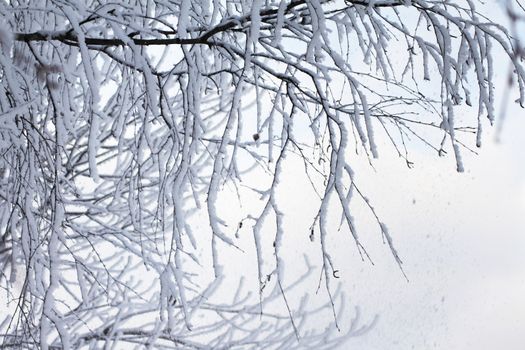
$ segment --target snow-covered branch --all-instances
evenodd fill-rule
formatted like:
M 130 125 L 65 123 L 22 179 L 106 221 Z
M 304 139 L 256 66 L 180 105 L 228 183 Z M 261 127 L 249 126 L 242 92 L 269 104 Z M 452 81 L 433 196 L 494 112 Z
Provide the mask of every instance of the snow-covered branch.
M 330 215 L 337 214 L 354 243 L 353 251 L 367 261 L 369 257 L 350 204 L 363 201 L 396 265 L 402 266 L 402 253 L 395 248 L 395 233 L 390 233 L 354 175 L 353 160 L 363 155 L 370 160 L 388 155 L 385 139 L 404 163 L 413 167 L 409 147 L 418 142 L 437 155 L 453 154 L 458 172 L 463 170 L 462 151 L 481 146 L 483 128 L 497 121 L 496 107 L 500 97 L 496 77 L 502 56 L 511 73 L 508 80 L 517 103 L 525 106 L 524 46 L 515 33 L 525 18 L 520 2 L 506 1 L 508 23 L 493 22 L 478 1 L 385 0 L 135 1 L 53 1 L 13 0 L 0 3 L 0 284 L 16 307 L 6 322 L 0 317 L 0 339 L 5 348 L 92 348 L 130 342 L 146 348 L 299 348 L 303 345 L 327 349 L 343 339 L 341 334 L 356 335 L 365 330 L 356 327 L 331 333 L 336 327 L 307 332 L 308 319 L 327 308 L 336 322 L 343 303 L 333 283 L 339 273 L 330 251 Z M 319 199 L 309 232 L 292 232 L 317 247 L 318 267 L 305 264 L 307 274 L 296 279 L 286 272 L 286 212 L 280 200 L 290 178 L 288 162 L 300 159 L 305 175 Z M 301 282 L 318 275 L 327 297 L 318 311 L 289 297 L 301 289 Z M 228 259 L 240 253 L 255 278 L 245 286 L 219 291 L 235 273 L 228 272 Z M 230 305 L 214 298 L 220 294 L 232 295 Z M 246 206 L 241 210 L 232 198 L 237 198 Z

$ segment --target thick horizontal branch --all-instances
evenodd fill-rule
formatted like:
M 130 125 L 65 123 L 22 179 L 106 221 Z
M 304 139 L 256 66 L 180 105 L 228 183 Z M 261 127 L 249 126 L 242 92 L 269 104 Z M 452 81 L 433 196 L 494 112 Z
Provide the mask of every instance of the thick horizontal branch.
M 37 31 L 39 32 L 27 33 L 15 33 L 15 40 L 25 42 L 50 41 L 59 41 L 71 45 L 78 45 L 78 37 L 72 32 L 53 32 Z M 149 39 L 129 38 L 137 45 L 143 46 L 164 45 L 203 44 L 207 44 L 207 40 L 211 35 L 204 35 L 197 38 L 175 38 L 153 39 Z M 113 46 L 123 46 L 127 44 L 123 40 L 116 38 L 88 38 L 83 41 L 89 46 L 102 46 L 106 47 Z
M 247 15 L 242 17 L 233 17 L 223 21 L 215 26 L 206 31 L 198 37 L 194 38 L 156 38 L 148 39 L 134 38 L 130 36 L 129 40 L 133 41 L 134 45 L 145 46 L 153 46 L 205 44 L 211 44 L 208 40 L 213 36 L 221 32 L 232 30 L 236 27 L 251 21 L 251 15 Z M 59 41 L 69 45 L 78 46 L 78 38 L 72 30 L 67 31 L 54 32 L 46 31 L 39 31 L 31 33 L 16 33 L 14 36 L 16 41 L 26 42 L 49 41 Z M 101 46 L 105 47 L 116 46 L 126 46 L 126 41 L 116 38 L 94 38 L 86 37 L 84 40 L 87 46 Z M 305 0 L 294 0 L 286 7 L 286 12 L 305 3 Z M 260 16 L 264 17 L 276 14 L 278 10 L 274 8 L 261 10 Z
M 240 17 L 233 17 L 225 20 L 213 27 L 209 29 L 199 36 L 194 38 L 181 38 L 177 37 L 171 38 L 154 38 L 148 39 L 134 38 L 130 35 L 129 39 L 136 45 L 141 46 L 191 45 L 200 44 L 210 45 L 209 39 L 219 33 L 233 30 L 237 27 L 247 23 L 251 20 L 251 15 L 247 15 Z M 27 42 L 50 41 L 59 41 L 69 45 L 78 46 L 79 40 L 72 29 L 67 31 L 39 31 L 31 33 L 15 33 L 14 37 L 16 41 Z M 98 38 L 86 37 L 84 40 L 86 45 L 91 46 L 100 46 L 104 47 L 121 46 L 128 45 L 124 40 L 117 38 Z M 374 7 L 383 7 L 398 6 L 402 4 L 399 0 L 387 0 L 383 1 L 378 1 L 373 4 Z M 306 3 L 305 0 L 296 0 L 290 2 L 285 9 L 285 13 L 289 13 L 293 9 Z M 270 16 L 276 15 L 279 9 L 273 8 L 266 8 L 259 13 L 262 18 Z M 353 6 L 357 5 L 366 6 L 370 5 L 367 1 L 353 0 L 345 0 L 346 3 Z M 324 2 L 330 2 L 326 0 Z

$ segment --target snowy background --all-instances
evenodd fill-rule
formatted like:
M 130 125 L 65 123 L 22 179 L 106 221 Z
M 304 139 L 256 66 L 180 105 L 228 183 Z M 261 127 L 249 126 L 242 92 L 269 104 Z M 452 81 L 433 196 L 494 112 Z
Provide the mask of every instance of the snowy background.
M 348 258 L 349 264 L 341 266 L 341 277 L 351 303 L 360 306 L 364 320 L 378 314 L 378 321 L 367 334 L 353 339 L 344 348 L 367 349 L 448 349 L 452 350 L 471 349 L 487 350 L 492 349 L 522 350 L 525 346 L 525 140 L 525 113 L 517 108 L 509 111 L 499 143 L 492 134 L 488 137 L 478 157 L 465 154 L 467 169 L 464 174 L 457 174 L 451 162 L 422 156 L 410 171 L 401 163 L 382 159 L 376 163 L 377 173 L 370 171 L 367 189 L 383 219 L 388 224 L 404 262 L 404 268 L 410 281 L 406 282 L 388 256 L 375 255 L 379 260 L 373 267 Z M 345 253 L 344 247 L 339 249 L 342 257 Z
M 477 156 L 464 149 L 465 173 L 457 173 L 453 156 L 440 157 L 426 149 L 411 148 L 410 159 L 415 162 L 412 170 L 390 150 L 388 143 L 380 144 L 381 155 L 370 167 L 365 156 L 355 156 L 351 162 L 360 188 L 374 206 L 381 220 L 386 223 L 403 262 L 403 268 L 408 278 L 408 283 L 381 238 L 375 221 L 366 208 L 355 204 L 353 211 L 360 237 L 374 263 L 362 261 L 346 228 L 339 229 L 338 218 L 332 217 L 333 226 L 330 232 L 330 250 L 340 277 L 339 281 L 345 294 L 345 310 L 339 321 L 343 328 L 349 325 L 359 308 L 359 325 L 374 324 L 368 332 L 350 339 L 341 349 L 385 350 L 430 349 L 464 350 L 469 349 L 490 350 L 494 349 L 523 350 L 525 342 L 525 157 L 525 111 L 512 105 L 508 111 L 498 139 L 495 134 L 498 127 L 487 128 L 482 149 L 475 149 Z M 302 291 L 310 294 L 311 303 L 327 302 L 323 287 L 316 294 L 319 272 L 318 241 L 311 243 L 307 238 L 312 217 L 319 205 L 305 177 L 301 175 L 302 163 L 290 157 L 287 177 L 282 180 L 281 209 L 286 210 L 284 250 L 287 276 L 294 276 L 303 271 L 302 253 L 309 254 L 311 263 L 317 267 L 310 282 L 304 282 Z M 228 270 L 232 264 L 253 278 L 252 256 L 240 256 L 228 262 Z M 313 321 L 318 327 L 324 327 L 333 320 L 330 310 L 326 310 L 325 318 Z M 294 305 L 298 303 L 299 295 L 289 297 Z

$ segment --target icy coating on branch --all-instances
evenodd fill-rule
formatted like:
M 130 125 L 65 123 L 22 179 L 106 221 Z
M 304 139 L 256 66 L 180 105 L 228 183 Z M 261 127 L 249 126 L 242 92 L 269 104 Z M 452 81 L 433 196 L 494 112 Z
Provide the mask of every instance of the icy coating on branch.
M 11 315 L 0 314 L 0 348 L 84 349 L 133 345 L 143 348 L 329 348 L 368 329 L 356 321 L 346 330 L 337 323 L 345 300 L 332 284 L 338 275 L 328 244 L 331 239 L 330 214 L 336 212 L 356 246 L 351 249 L 365 260 L 370 259 L 355 223 L 351 205 L 352 198 L 365 204 L 377 224 L 377 232 L 401 269 L 402 263 L 391 234 L 358 184 L 351 162 L 358 152 L 371 160 L 383 153 L 377 135 L 387 136 L 399 156 L 411 167 L 409 148 L 412 138 L 440 156 L 453 154 L 458 172 L 463 171 L 462 150 L 481 145 L 483 126 L 496 120 L 497 89 L 494 82 L 497 65 L 507 64 L 510 72 L 506 94 L 516 93 L 518 104 L 525 105 L 524 47 L 515 35 L 525 16 L 521 0 L 502 1 L 508 24 L 493 23 L 474 0 L 437 1 L 427 0 L 186 0 L 66 1 L 14 0 L 0 2 L 0 285 L 16 311 Z M 318 193 L 317 214 L 306 219 L 312 228 L 302 236 L 318 248 L 320 263 L 316 268 L 306 260 L 305 275 L 286 277 L 285 235 L 303 233 L 284 230 L 286 212 L 280 201 L 289 158 L 300 157 L 313 190 Z M 231 275 L 224 265 L 231 252 L 242 253 L 253 265 L 254 285 L 238 280 L 229 303 L 213 298 Z M 263 204 L 232 226 L 222 196 L 234 188 L 240 198 L 252 194 Z M 320 276 L 319 285 L 326 293 L 325 306 L 309 309 L 306 298 L 297 305 L 291 298 L 310 274 Z M 332 314 L 334 324 L 307 329 L 308 320 L 327 307 Z

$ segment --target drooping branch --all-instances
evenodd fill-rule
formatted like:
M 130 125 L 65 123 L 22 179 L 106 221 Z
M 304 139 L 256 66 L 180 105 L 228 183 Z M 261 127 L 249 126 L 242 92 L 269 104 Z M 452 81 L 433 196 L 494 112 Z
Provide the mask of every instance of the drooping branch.
M 47 346 L 100 347 L 130 340 L 148 346 L 205 345 L 199 337 L 212 338 L 214 348 L 233 346 L 294 348 L 304 336 L 313 345 L 323 345 L 325 335 L 337 343 L 338 336 L 320 329 L 309 336 L 292 285 L 309 279 L 307 274 L 293 283 L 286 268 L 289 233 L 282 195 L 290 180 L 289 171 L 296 177 L 306 176 L 317 199 L 309 232 L 291 231 L 298 244 L 315 244 L 319 267 L 307 265 L 309 274 L 318 269 L 329 302 L 324 304 L 337 322 L 341 307 L 332 283 L 340 276 L 331 248 L 339 236 L 333 235 L 331 217 L 341 216 L 341 227 L 355 244 L 350 251 L 371 259 L 350 201 L 363 201 L 395 263 L 401 266 L 403 252 L 395 250 L 395 233 L 390 234 L 350 165 L 361 154 L 371 162 L 380 155 L 383 130 L 403 161 L 410 167 L 410 139 L 414 139 L 441 156 L 452 150 L 456 156 L 458 169 L 462 168 L 460 150 L 470 147 L 474 132 L 481 138 L 481 126 L 494 120 L 493 108 L 497 97 L 494 50 L 500 50 L 509 62 L 521 101 L 525 101 L 525 78 L 522 43 L 505 26 L 490 21 L 475 9 L 476 1 L 366 0 L 224 1 L 127 1 L 120 7 L 109 1 L 50 1 L 42 12 L 40 0 L 30 0 L 22 7 L 15 1 L 0 4 L 6 24 L 0 22 L 0 286 L 5 287 L 21 275 L 20 302 L 11 315 L 14 321 L 1 330 L 4 346 Z M 255 278 L 249 284 L 254 297 L 230 286 L 225 293 L 234 303 L 212 300 L 230 271 L 220 268 L 236 253 Z M 296 175 L 288 162 L 298 158 L 305 167 Z M 268 317 L 267 308 L 281 302 L 281 314 Z M 248 199 L 241 210 L 227 194 Z M 141 330 L 126 323 L 141 322 Z M 203 313 L 213 316 L 200 324 Z

